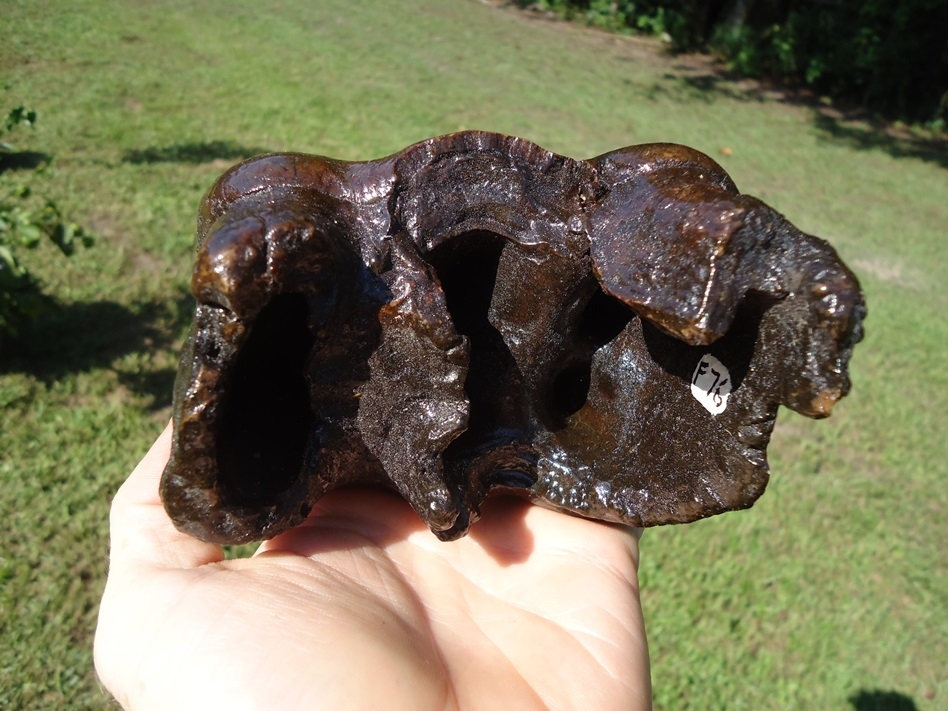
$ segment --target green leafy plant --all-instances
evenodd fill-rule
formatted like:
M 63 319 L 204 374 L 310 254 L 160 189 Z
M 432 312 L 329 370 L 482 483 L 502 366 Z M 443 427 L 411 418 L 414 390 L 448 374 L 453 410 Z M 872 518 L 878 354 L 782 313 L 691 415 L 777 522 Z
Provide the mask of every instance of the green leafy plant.
M 42 294 L 42 284 L 22 263 L 18 256 L 25 250 L 34 250 L 46 238 L 58 247 L 64 255 L 70 256 L 78 244 L 87 247 L 93 243 L 93 236 L 76 223 L 65 220 L 55 201 L 35 197 L 29 185 L 23 184 L 15 187 L 0 197 L 0 336 L 14 334 L 23 323 L 37 316 L 51 302 Z M 18 106 L 9 111 L 3 124 L 2 139 L 20 125 L 32 126 L 36 120 L 36 112 L 23 106 Z M 0 158 L 13 152 L 13 146 L 5 140 L 0 140 Z M 43 165 L 34 170 L 43 170 Z
M 35 123 L 37 115 L 34 110 L 28 109 L 21 105 L 11 110 L 6 117 L 4 124 L 4 133 L 9 133 L 16 126 L 20 124 L 25 124 L 31 126 Z M 13 146 L 5 141 L 0 141 L 0 150 L 8 152 L 13 150 Z
M 948 5 L 942 0 L 894 0 L 779 2 L 773 0 L 513 0 L 522 7 L 532 7 L 612 31 L 635 32 L 660 37 L 675 51 L 709 50 L 724 60 L 730 69 L 747 76 L 766 76 L 808 85 L 820 94 L 863 108 L 884 117 L 923 125 L 934 131 L 943 130 L 948 118 L 948 103 L 945 99 L 948 82 L 948 55 L 945 29 L 948 25 Z

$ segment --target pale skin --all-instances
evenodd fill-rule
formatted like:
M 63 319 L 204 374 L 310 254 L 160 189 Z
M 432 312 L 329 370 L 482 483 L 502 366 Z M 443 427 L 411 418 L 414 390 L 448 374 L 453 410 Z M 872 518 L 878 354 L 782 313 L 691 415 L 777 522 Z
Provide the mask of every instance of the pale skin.
M 176 531 L 158 498 L 158 481 L 171 447 L 169 426 L 117 493 L 112 504 L 110 569 L 95 638 L 95 664 L 102 683 L 125 708 L 133 711 L 204 709 L 413 709 L 649 709 L 651 701 L 647 647 L 637 581 L 638 531 L 547 510 L 510 496 L 489 500 L 469 536 L 447 544 L 436 539 L 400 497 L 378 489 L 339 490 L 322 499 L 304 524 L 263 544 L 252 558 L 225 561 L 221 548 Z

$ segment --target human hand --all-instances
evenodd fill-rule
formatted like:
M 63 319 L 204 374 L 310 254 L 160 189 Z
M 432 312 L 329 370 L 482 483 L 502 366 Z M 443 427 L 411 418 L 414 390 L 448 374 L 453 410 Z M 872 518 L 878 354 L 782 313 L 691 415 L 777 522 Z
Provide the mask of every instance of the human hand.
M 222 549 L 175 530 L 158 497 L 158 482 L 170 450 L 170 425 L 117 493 L 112 504 L 110 568 L 95 638 L 95 665 L 102 682 L 126 709 L 416 709 L 645 709 L 651 707 L 648 657 L 637 583 L 638 540 L 629 529 L 546 510 L 511 496 L 488 500 L 481 519 L 466 538 L 445 544 L 432 535 L 405 501 L 393 493 L 367 488 L 338 490 L 321 499 L 305 523 L 263 544 L 251 559 L 224 560 Z

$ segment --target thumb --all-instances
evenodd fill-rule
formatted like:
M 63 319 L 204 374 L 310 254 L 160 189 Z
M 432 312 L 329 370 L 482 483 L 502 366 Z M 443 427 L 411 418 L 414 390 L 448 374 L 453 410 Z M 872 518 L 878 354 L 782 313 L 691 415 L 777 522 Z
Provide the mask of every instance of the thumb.
M 148 452 L 113 498 L 110 519 L 111 546 L 109 576 L 140 572 L 143 568 L 164 569 L 189 569 L 223 560 L 223 549 L 219 546 L 201 541 L 177 530 L 165 511 L 158 494 L 161 474 L 170 456 L 172 426 L 170 422 Z

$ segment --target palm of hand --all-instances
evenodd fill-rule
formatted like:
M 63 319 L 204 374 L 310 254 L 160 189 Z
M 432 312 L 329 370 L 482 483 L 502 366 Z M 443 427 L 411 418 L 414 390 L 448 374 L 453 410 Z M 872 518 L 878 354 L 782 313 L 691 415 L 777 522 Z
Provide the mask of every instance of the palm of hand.
M 515 499 L 492 500 L 469 537 L 448 544 L 436 540 L 402 499 L 386 492 L 362 489 L 335 492 L 324 499 L 305 524 L 266 543 L 250 559 L 223 561 L 220 549 L 175 531 L 157 499 L 157 482 L 169 448 L 167 430 L 116 496 L 113 506 L 111 567 L 96 637 L 96 664 L 104 683 L 128 709 L 247 708 L 387 708 L 433 709 L 452 708 L 648 708 L 650 698 L 647 655 L 636 581 L 637 543 L 630 531 L 541 509 Z

